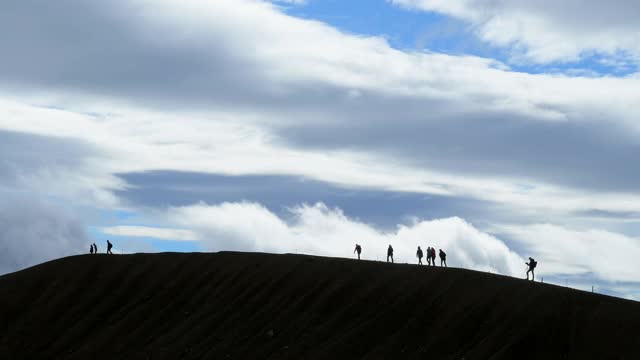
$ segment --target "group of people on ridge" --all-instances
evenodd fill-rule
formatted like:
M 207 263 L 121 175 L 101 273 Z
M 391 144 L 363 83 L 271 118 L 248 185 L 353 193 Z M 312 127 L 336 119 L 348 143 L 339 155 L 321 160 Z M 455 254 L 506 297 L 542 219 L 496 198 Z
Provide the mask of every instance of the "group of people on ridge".
M 98 249 L 96 244 L 94 243 L 90 245 L 90 254 L 96 254 L 98 253 Z M 113 254 L 112 251 L 113 246 L 112 243 L 111 244 L 109 240 L 107 240 L 107 254 Z
M 436 266 L 436 252 L 435 248 L 428 247 L 426 251 L 427 265 Z M 528 267 L 527 274 L 527 280 L 529 280 L 529 273 L 533 274 L 531 280 L 533 281 L 535 277 L 534 270 L 537 266 L 537 262 L 531 257 L 529 257 L 529 262 L 525 263 Z M 440 267 L 447 267 L 446 259 L 447 255 L 442 249 L 439 249 Z M 394 263 L 393 255 L 394 251 L 393 247 L 389 244 L 387 252 L 387 262 Z M 422 260 L 424 253 L 420 246 L 418 246 L 416 256 L 418 259 L 418 264 L 423 266 Z M 354 251 L 357 255 L 359 261 L 361 254 L 362 250 L 362 246 L 360 244 L 356 244 Z
M 436 266 L 436 252 L 435 248 L 428 247 L 427 252 L 427 264 L 432 266 Z M 394 251 L 393 247 L 389 244 L 387 251 L 387 262 L 394 263 L 393 255 Z M 447 267 L 446 260 L 446 253 L 441 249 L 439 249 L 439 255 L 441 262 L 440 266 Z M 423 250 L 418 245 L 418 249 L 416 255 L 418 258 L 419 264 L 422 265 L 422 259 L 424 255 Z M 355 245 L 354 253 L 357 253 L 358 259 L 359 261 L 361 256 L 362 248 L 360 244 Z
M 436 252 L 435 248 L 428 247 L 426 251 L 427 265 L 436 266 Z M 439 255 L 441 263 L 440 266 L 443 267 L 447 267 L 446 258 L 446 253 L 441 249 L 439 249 Z M 419 245 L 416 254 L 417 259 L 418 257 L 418 264 L 422 266 L 422 259 L 424 255 L 423 251 Z

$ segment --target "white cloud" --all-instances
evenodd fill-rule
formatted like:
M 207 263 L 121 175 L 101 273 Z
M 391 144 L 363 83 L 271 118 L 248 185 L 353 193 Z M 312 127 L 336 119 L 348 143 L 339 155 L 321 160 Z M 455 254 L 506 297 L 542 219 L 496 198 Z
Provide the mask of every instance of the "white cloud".
M 637 281 L 640 270 L 640 265 L 637 260 L 640 256 L 640 239 L 634 238 L 621 234 L 598 229 L 586 230 L 575 230 L 552 224 L 535 224 L 531 225 L 505 225 L 496 227 L 496 232 L 507 235 L 525 247 L 538 261 L 540 270 L 548 274 L 592 274 L 600 279 L 608 281 Z
M 370 225 L 347 217 L 340 209 L 328 207 L 321 203 L 313 205 L 303 205 L 290 209 L 290 219 L 282 219 L 258 203 L 241 202 L 212 205 L 203 204 L 170 208 L 167 213 L 167 221 L 179 227 L 193 230 L 201 240 L 203 249 L 215 251 L 228 250 L 303 253 L 326 256 L 351 257 L 356 242 L 363 247 L 363 259 L 386 261 L 386 249 L 390 243 L 394 248 L 396 262 L 416 263 L 415 254 L 417 246 L 441 248 L 448 253 L 448 265 L 518 276 L 523 264 L 522 259 L 497 238 L 479 231 L 472 225 L 459 218 L 452 218 L 427 221 L 418 221 L 409 225 L 399 225 L 396 231 L 387 233 L 379 231 Z
M 516 54 L 520 54 L 529 60 L 542 63 L 554 61 L 573 61 L 595 52 L 623 59 L 632 60 L 630 54 L 637 59 L 640 54 L 639 27 L 637 19 L 640 14 L 640 9 L 634 1 L 623 0 L 607 1 L 562 1 L 540 0 L 536 1 L 518 0 L 503 1 L 485 0 L 476 1 L 462 0 L 389 0 L 394 4 L 407 7 L 442 13 L 468 21 L 472 24 L 476 33 L 481 39 L 498 46 L 511 46 Z

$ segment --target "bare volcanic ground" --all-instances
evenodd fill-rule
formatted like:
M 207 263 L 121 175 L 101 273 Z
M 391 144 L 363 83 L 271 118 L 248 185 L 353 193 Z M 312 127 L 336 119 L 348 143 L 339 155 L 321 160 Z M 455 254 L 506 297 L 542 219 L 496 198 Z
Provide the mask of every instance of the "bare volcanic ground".
M 446 269 L 298 255 L 280 255 L 249 253 L 164 253 L 156 254 L 75 256 L 54 261 L 0 277 L 0 359 L 410 359 L 640 359 L 640 303 L 507 277 L 461 269 Z

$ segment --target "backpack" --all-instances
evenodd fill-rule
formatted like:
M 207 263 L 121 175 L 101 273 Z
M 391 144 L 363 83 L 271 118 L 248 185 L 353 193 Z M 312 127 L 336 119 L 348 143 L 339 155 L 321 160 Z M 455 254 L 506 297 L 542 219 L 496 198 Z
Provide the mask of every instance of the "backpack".
M 531 268 L 534 269 L 535 269 L 536 265 L 537 267 L 537 262 L 535 260 L 531 260 L 530 265 Z

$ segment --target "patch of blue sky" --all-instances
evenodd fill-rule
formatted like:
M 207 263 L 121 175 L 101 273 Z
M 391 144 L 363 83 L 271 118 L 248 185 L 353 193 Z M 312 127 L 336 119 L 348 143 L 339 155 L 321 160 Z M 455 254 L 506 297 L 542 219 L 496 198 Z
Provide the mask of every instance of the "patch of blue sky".
M 202 251 L 200 244 L 201 243 L 197 241 L 169 240 L 162 240 L 151 238 L 141 238 L 150 242 L 151 246 L 156 249 L 160 249 L 165 252 L 197 252 Z
M 578 60 L 543 64 L 537 64 L 522 58 L 521 53 L 517 46 L 509 47 L 497 47 L 482 41 L 475 35 L 473 27 L 463 21 L 440 14 L 407 9 L 390 4 L 387 0 L 309 0 L 303 5 L 281 5 L 284 12 L 292 16 L 320 21 L 347 33 L 368 36 L 379 36 L 385 38 L 391 47 L 405 51 L 421 51 L 443 53 L 453 55 L 467 55 L 493 59 L 508 65 L 512 71 L 539 74 L 549 73 L 585 77 L 612 76 L 621 77 L 640 71 L 637 60 L 622 52 L 611 55 L 596 53 L 583 54 Z
M 560 74 L 569 76 L 592 77 L 612 76 L 617 77 L 623 77 L 640 71 L 639 63 L 633 57 L 628 54 L 621 52 L 612 55 L 593 52 L 581 55 L 577 61 L 555 62 L 544 64 L 535 64 L 528 62 L 520 64 L 513 62 L 509 64 L 510 68 L 515 71 L 525 72 L 535 74 L 542 74 L 546 73 L 553 74 Z
M 98 216 L 94 216 L 93 218 L 89 219 L 91 224 L 97 227 L 102 226 L 106 227 L 109 226 L 133 226 L 156 227 L 161 228 L 163 226 L 139 213 L 134 211 L 122 209 L 98 209 Z
M 308 0 L 304 6 L 286 6 L 282 8 L 288 14 L 296 17 L 315 20 L 328 24 L 344 32 L 358 35 L 373 36 L 380 36 L 386 39 L 392 47 L 405 50 L 427 50 L 439 52 L 457 52 L 477 41 L 468 34 L 468 26 L 461 22 L 440 14 L 408 10 L 390 4 L 385 0 Z
M 91 224 L 97 227 L 104 226 L 127 225 L 142 225 L 143 220 L 140 217 L 135 211 L 121 209 L 93 208 L 82 208 L 84 219 L 87 223 Z

